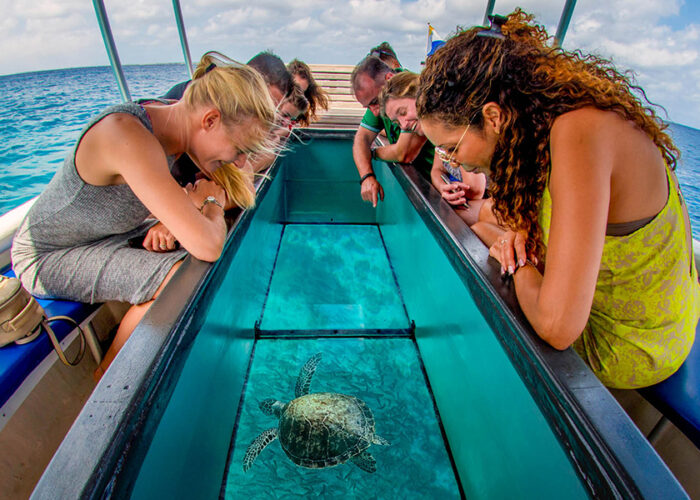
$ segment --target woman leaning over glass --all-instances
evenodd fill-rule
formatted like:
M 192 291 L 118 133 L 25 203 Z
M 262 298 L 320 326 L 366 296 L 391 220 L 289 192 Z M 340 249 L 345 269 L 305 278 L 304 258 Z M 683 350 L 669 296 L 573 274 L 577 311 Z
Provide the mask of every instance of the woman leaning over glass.
M 508 230 L 490 242 L 490 253 L 513 278 L 520 306 L 538 335 L 558 350 L 573 346 L 606 386 L 620 388 L 636 388 L 656 384 L 678 370 L 692 347 L 700 306 L 700 293 L 687 211 L 674 173 L 678 152 L 659 117 L 634 93 L 636 87 L 607 61 L 550 47 L 545 29 L 533 23 L 532 17 L 518 10 L 506 18 L 496 19 L 493 28 L 476 27 L 456 35 L 427 61 L 416 106 L 425 134 L 434 144 L 448 151 L 466 168 L 483 172 L 490 176 L 495 215 Z

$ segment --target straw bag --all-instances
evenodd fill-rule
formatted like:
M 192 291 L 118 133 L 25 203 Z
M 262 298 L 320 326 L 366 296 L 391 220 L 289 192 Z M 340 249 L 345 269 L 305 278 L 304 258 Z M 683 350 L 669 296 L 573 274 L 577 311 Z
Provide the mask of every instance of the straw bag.
M 24 344 L 36 339 L 41 333 L 43 325 L 59 357 L 64 364 L 74 366 L 80 362 L 85 352 L 85 334 L 79 325 L 71 318 L 67 316 L 55 316 L 47 319 L 45 312 L 35 299 L 21 284 L 20 279 L 0 276 L 0 347 L 13 343 Z M 68 321 L 80 331 L 80 351 L 74 360 L 68 361 L 49 323 L 58 320 Z

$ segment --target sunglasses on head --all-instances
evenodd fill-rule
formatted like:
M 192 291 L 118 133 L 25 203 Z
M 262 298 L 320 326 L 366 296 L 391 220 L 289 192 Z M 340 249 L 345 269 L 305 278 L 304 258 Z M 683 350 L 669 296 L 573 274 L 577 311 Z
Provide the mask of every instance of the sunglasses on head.
M 395 58 L 395 55 L 389 52 L 377 49 L 370 51 L 370 56 L 379 57 L 382 55 L 388 56 L 394 58 Z

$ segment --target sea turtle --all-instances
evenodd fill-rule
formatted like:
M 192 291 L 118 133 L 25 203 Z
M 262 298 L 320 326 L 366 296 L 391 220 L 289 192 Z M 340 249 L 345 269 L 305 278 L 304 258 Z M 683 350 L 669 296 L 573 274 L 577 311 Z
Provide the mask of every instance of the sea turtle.
M 261 411 L 267 415 L 279 417 L 279 426 L 264 430 L 248 447 L 243 460 L 243 470 L 247 471 L 261 451 L 275 439 L 279 437 L 282 448 L 289 458 L 297 465 L 308 468 L 321 468 L 330 467 L 344 463 L 349 460 L 364 471 L 372 473 L 376 471 L 376 461 L 366 449 L 372 444 L 389 445 L 388 441 L 375 434 L 375 422 L 372 412 L 365 402 L 355 397 L 337 393 L 319 393 L 309 394 L 311 379 L 321 358 L 319 353 L 311 357 L 302 368 L 296 383 L 295 392 L 296 399 L 286 404 L 272 399 L 266 399 L 259 404 Z

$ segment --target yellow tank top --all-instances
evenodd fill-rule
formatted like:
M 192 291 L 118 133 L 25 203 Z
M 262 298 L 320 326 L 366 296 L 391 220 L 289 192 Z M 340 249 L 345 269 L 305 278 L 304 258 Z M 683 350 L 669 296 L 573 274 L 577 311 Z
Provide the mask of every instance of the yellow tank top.
M 700 287 L 692 251 L 692 239 L 688 241 L 684 201 L 674 175 L 667 166 L 669 193 L 666 205 L 652 221 L 629 235 L 621 236 L 606 236 L 590 316 L 582 334 L 574 344 L 574 348 L 606 386 L 627 389 L 649 386 L 668 378 L 682 365 L 693 344 L 700 311 Z M 551 219 L 551 195 L 546 188 L 541 203 L 539 221 L 547 246 Z

